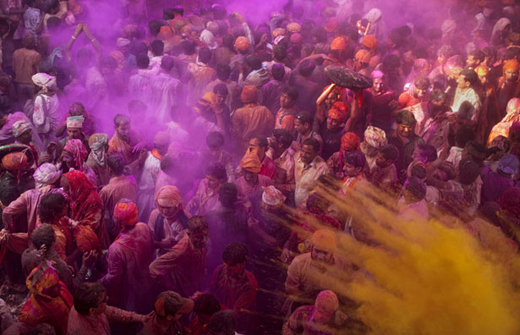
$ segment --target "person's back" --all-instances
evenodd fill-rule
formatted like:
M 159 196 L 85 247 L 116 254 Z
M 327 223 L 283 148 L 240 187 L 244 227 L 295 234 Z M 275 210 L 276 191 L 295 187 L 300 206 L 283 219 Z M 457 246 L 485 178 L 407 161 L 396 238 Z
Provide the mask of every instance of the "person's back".
M 316 67 L 314 62 L 310 60 L 304 60 L 292 71 L 289 83 L 292 86 L 298 89 L 299 94 L 299 98 L 296 103 L 296 105 L 300 111 L 308 112 L 312 115 L 314 115 L 316 108 L 316 101 L 320 93 L 320 88 L 317 83 L 314 82 L 311 77 Z

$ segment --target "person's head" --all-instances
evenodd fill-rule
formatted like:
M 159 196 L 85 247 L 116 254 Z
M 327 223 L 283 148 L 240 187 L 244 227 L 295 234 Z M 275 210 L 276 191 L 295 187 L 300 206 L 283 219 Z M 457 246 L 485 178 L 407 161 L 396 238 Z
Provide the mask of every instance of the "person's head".
M 464 148 L 468 142 L 474 140 L 475 136 L 474 131 L 469 127 L 465 126 L 461 126 L 456 132 L 454 142 L 455 140 L 455 146 L 459 148 Z
M 246 57 L 245 65 L 249 70 L 250 71 L 258 70 L 262 68 L 262 64 L 261 60 L 258 56 L 254 55 L 250 55 Z
M 290 86 L 283 88 L 280 98 L 280 104 L 282 108 L 292 108 L 296 103 L 297 98 L 298 100 L 299 93 L 297 88 Z
M 378 70 L 376 70 L 371 73 L 370 78 L 371 78 L 373 83 L 372 87 L 372 91 L 377 94 L 383 92 L 384 86 L 384 73 Z
M 300 75 L 307 78 L 311 76 L 314 71 L 316 67 L 315 62 L 312 60 L 305 60 L 301 62 L 300 67 Z
M 30 238 L 31 242 L 36 250 L 45 251 L 50 251 L 52 246 L 55 242 L 55 235 L 53 227 L 49 224 L 44 223 L 38 227 L 31 233 Z
M 465 69 L 460 72 L 458 79 L 457 77 L 457 87 L 464 90 L 472 87 L 477 83 L 478 79 L 478 77 L 476 73 L 473 69 Z
M 438 50 L 437 55 L 437 61 L 438 61 L 440 65 L 444 65 L 451 56 L 453 56 L 454 52 L 451 46 L 447 45 L 444 45 Z
M 312 317 L 312 321 L 322 324 L 326 324 L 332 319 L 336 312 L 339 308 L 339 302 L 337 297 L 335 293 L 329 290 L 325 290 L 320 292 L 317 297 L 314 304 L 315 311 Z
M 415 79 L 414 85 L 415 87 L 414 94 L 416 98 L 420 99 L 424 98 L 430 86 L 430 82 L 428 78 L 420 76 Z
M 462 158 L 470 158 L 474 160 L 476 162 L 480 164 L 484 161 L 487 155 L 487 150 L 485 146 L 479 142 L 474 140 L 473 140 L 471 141 L 470 141 L 466 144 L 462 153 Z
M 81 139 L 83 127 L 84 117 L 82 116 L 72 116 L 67 118 L 66 124 L 68 137 L 70 139 Z
M 274 64 L 271 69 L 271 73 L 274 80 L 278 81 L 282 81 L 284 79 L 285 73 L 285 67 L 281 64 Z
M 497 170 L 503 174 L 511 177 L 519 173 L 519 167 L 520 163 L 518 157 L 514 155 L 510 154 L 506 154 L 499 160 Z
M 226 247 L 223 253 L 223 259 L 225 266 L 227 270 L 227 274 L 231 277 L 238 277 L 242 275 L 245 269 L 246 262 L 248 257 L 248 250 L 247 246 L 242 243 L 238 242 L 233 242 Z
M 130 138 L 131 126 L 130 119 L 127 115 L 119 114 L 115 116 L 114 120 L 114 124 L 115 130 L 118 136 L 122 138 L 123 140 L 128 141 Z
M 346 177 L 355 177 L 361 174 L 366 164 L 366 159 L 364 155 L 360 151 L 355 151 L 344 156 L 343 161 L 343 171 Z
M 337 237 L 335 233 L 331 230 L 327 229 L 319 229 L 312 235 L 311 242 L 312 247 L 311 252 L 311 258 L 314 262 L 325 264 L 329 263 L 333 258 L 337 248 Z
M 465 185 L 469 185 L 473 183 L 479 177 L 480 173 L 480 168 L 478 164 L 474 161 L 470 159 L 464 159 L 459 162 L 459 173 L 458 177 L 461 184 Z
M 216 69 L 216 74 L 218 79 L 224 82 L 226 82 L 229 78 L 231 74 L 231 69 L 229 64 L 225 63 L 218 63 Z
M 216 313 L 222 310 L 220 303 L 217 298 L 213 295 L 208 293 L 202 293 L 197 296 L 194 300 L 194 307 L 193 311 L 197 316 L 199 322 L 203 325 L 207 325 L 210 321 L 211 317 Z
M 441 112 L 445 111 L 446 107 L 447 94 L 441 90 L 439 89 L 435 89 L 431 92 L 430 96 L 429 103 L 434 116 Z
M 62 194 L 58 193 L 48 193 L 42 197 L 38 209 L 38 214 L 42 223 L 52 223 L 61 218 L 67 214 L 68 206 L 67 200 Z
M 156 151 L 162 155 L 164 155 L 167 153 L 170 142 L 170 137 L 168 132 L 165 131 L 161 131 L 155 134 L 153 141 L 153 147 Z
M 211 154 L 220 154 L 221 151 L 224 145 L 225 141 L 224 135 L 220 132 L 216 131 L 212 131 L 207 135 L 206 139 L 206 143 L 209 150 Z
M 122 156 L 118 154 L 114 154 L 107 157 L 107 165 L 110 170 L 111 174 L 115 176 L 120 176 L 123 174 L 125 166 L 124 161 Z
M 177 187 L 171 185 L 167 185 L 162 187 L 157 191 L 155 199 L 158 211 L 167 219 L 175 219 L 179 213 L 183 210 L 183 206 L 181 194 Z
M 258 90 L 256 86 L 250 85 L 243 87 L 241 94 L 241 101 L 245 104 L 253 104 L 258 102 Z
M 378 149 L 378 151 L 376 161 L 377 166 L 381 168 L 387 167 L 396 162 L 399 157 L 399 151 L 397 147 L 393 145 L 389 144 Z
M 173 291 L 164 291 L 157 297 L 154 306 L 154 311 L 157 316 L 160 320 L 164 320 L 168 322 L 172 322 L 180 320 L 183 314 L 189 313 L 193 310 L 194 306 L 194 300 L 184 298 L 177 293 Z
M 12 127 L 14 138 L 20 143 L 28 145 L 31 143 L 32 139 L 32 132 L 31 123 L 21 120 L 16 122 L 15 122 Z
M 196 49 L 197 45 L 191 40 L 184 40 L 182 43 L 182 49 L 184 54 L 188 56 L 194 55 L 196 53 Z
M 437 152 L 436 148 L 432 145 L 424 143 L 420 143 L 422 144 L 418 144 L 414 151 L 413 156 L 414 159 L 422 162 L 425 164 L 433 162 L 438 158 Z
M 172 8 L 172 11 L 175 17 L 182 17 L 184 14 L 184 9 L 183 7 L 179 5 Z
M 151 47 L 152 54 L 155 56 L 159 56 L 163 55 L 164 51 L 164 42 L 160 40 L 157 39 L 152 42 L 150 47 Z
M 312 116 L 308 113 L 299 113 L 298 115 L 297 113 L 294 123 L 294 127 L 297 132 L 301 134 L 306 134 L 310 131 L 312 130 L 313 120 Z
M 208 236 L 208 224 L 206 220 L 203 216 L 192 216 L 188 221 L 188 229 L 187 233 L 191 242 L 196 249 L 202 249 L 206 247 L 207 240 Z
M 139 69 L 146 69 L 149 67 L 150 61 L 150 60 L 147 54 L 143 53 L 136 56 L 136 64 Z
M 225 167 L 220 163 L 213 163 L 208 166 L 206 170 L 206 178 L 208 185 L 208 186 L 211 190 L 215 190 L 222 184 L 227 180 L 227 175 Z
M 213 91 L 214 95 L 215 93 L 215 105 L 218 106 L 224 106 L 229 93 L 226 85 L 222 83 L 221 83 L 214 86 Z
M 235 335 L 236 325 L 236 321 L 235 312 L 232 310 L 221 310 L 213 315 L 210 320 L 208 325 L 209 335 Z
M 85 117 L 87 113 L 86 114 L 86 110 L 84 106 L 81 102 L 73 102 L 69 107 L 69 115 L 72 116 L 81 116 Z
M 340 131 L 342 127 L 347 120 L 347 108 L 345 104 L 341 102 L 336 102 L 329 110 L 327 113 L 327 124 L 326 122 L 327 131 L 332 132 L 336 132 Z
M 466 62 L 466 66 L 470 68 L 475 68 L 477 67 L 484 61 L 485 57 L 484 53 L 480 50 L 476 50 L 472 51 L 468 56 Z
M 238 199 L 238 190 L 235 184 L 231 183 L 223 183 L 219 188 L 218 192 L 219 196 L 219 200 L 225 208 L 233 208 L 235 204 Z
M 203 63 L 206 64 L 207 64 L 211 61 L 212 55 L 212 54 L 211 50 L 207 47 L 203 47 L 199 49 L 199 51 L 198 60 Z
M 405 110 L 401 110 L 397 115 L 396 117 L 397 129 L 397 135 L 403 138 L 407 138 L 409 137 L 413 134 L 416 121 L 414 115 L 414 114 L 409 111 Z
M 78 314 L 85 316 L 89 316 L 94 317 L 100 315 L 105 312 L 107 306 L 108 298 L 106 291 L 103 285 L 99 283 L 81 283 L 76 289 L 74 296 L 74 307 Z
M 170 73 L 173 68 L 174 68 L 175 64 L 173 57 L 165 55 L 163 57 L 161 61 L 161 65 L 160 66 L 163 71 L 167 73 Z
M 273 59 L 278 62 L 282 62 L 287 56 L 287 51 L 285 46 L 278 44 L 273 47 Z
M 269 143 L 268 145 L 268 141 L 266 137 L 262 135 L 260 135 L 253 137 L 249 142 L 248 152 L 253 150 L 256 149 L 259 157 L 262 158 L 264 157 L 265 153 L 268 149 Z
M 292 135 L 288 130 L 282 129 L 275 129 L 273 132 L 273 140 L 271 144 L 270 142 L 270 146 L 274 148 L 276 151 L 283 152 L 290 147 L 294 139 Z
M 302 146 L 300 151 L 301 157 L 302 162 L 306 165 L 311 164 L 319 153 L 320 145 L 319 141 L 314 138 L 307 138 L 307 139 L 303 141 Z
M 34 36 L 31 34 L 29 33 L 25 35 L 22 40 L 22 44 L 24 48 L 32 50 L 35 48 L 36 42 Z
M 406 203 L 410 204 L 418 202 L 424 199 L 426 195 L 427 188 L 425 184 L 419 179 L 414 177 L 410 177 L 405 181 L 403 193 Z
M 519 78 L 520 66 L 519 62 L 515 59 L 513 59 L 505 62 L 503 66 L 503 75 L 506 81 L 509 82 L 517 82 Z

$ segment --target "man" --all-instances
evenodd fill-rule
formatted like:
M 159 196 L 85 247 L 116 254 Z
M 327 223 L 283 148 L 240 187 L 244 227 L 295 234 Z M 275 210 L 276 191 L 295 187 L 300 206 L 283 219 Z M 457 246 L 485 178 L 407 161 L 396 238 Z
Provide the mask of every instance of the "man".
M 137 67 L 137 73 L 133 74 L 129 79 L 128 84 L 128 94 L 134 98 L 143 101 L 152 101 L 152 85 L 153 73 L 149 70 L 150 60 L 147 54 L 138 54 L 136 59 Z
M 424 142 L 422 138 L 418 136 L 414 133 L 414 129 L 416 121 L 413 114 L 407 110 L 403 110 L 396 115 L 397 130 L 391 135 L 388 142 L 398 148 L 400 154 L 396 164 L 397 171 L 400 182 L 403 183 L 406 179 L 406 170 L 413 159 L 412 155 L 417 145 Z
M 236 110 L 231 119 L 232 123 L 233 132 L 237 139 L 237 151 L 239 155 L 245 152 L 249 141 L 253 136 L 260 135 L 264 135 L 266 136 L 270 134 L 274 125 L 274 118 L 270 111 L 264 106 L 258 105 L 258 89 L 254 86 L 245 86 L 242 90 L 241 99 L 245 106 Z
M 397 172 L 394 162 L 398 159 L 399 155 L 398 149 L 394 146 L 390 144 L 384 146 L 378 150 L 376 162 L 376 166 L 371 172 L 371 182 L 380 189 L 389 193 L 391 193 L 395 190 L 398 183 Z
M 475 50 L 470 53 L 469 53 L 466 61 L 466 65 L 468 69 L 470 69 L 474 70 L 483 62 L 485 58 L 485 54 L 480 50 Z
M 428 78 L 422 76 L 418 76 L 415 80 L 413 84 L 411 84 L 409 89 L 407 92 L 403 92 L 399 97 L 398 101 L 398 105 L 399 109 L 407 108 L 418 104 L 425 100 L 428 90 L 430 86 L 430 82 Z M 422 120 L 417 120 L 418 123 Z
M 138 187 L 133 176 L 127 176 L 123 174 L 124 170 L 124 165 L 123 158 L 119 155 L 113 155 L 108 157 L 107 161 L 107 165 L 112 176 L 108 184 L 102 188 L 99 194 L 103 202 L 105 210 L 105 221 L 111 242 L 115 239 L 120 230 L 121 227 L 112 222 L 112 214 L 117 203 L 122 199 L 128 199 L 133 202 L 136 202 Z
M 228 92 L 225 102 L 227 106 L 230 110 L 234 110 L 241 105 L 240 100 L 240 95 L 241 89 L 239 85 L 236 81 L 230 80 L 231 73 L 231 69 L 228 63 L 222 64 L 217 64 L 216 69 L 216 75 L 217 79 L 209 83 L 206 87 L 206 92 L 213 91 L 216 85 L 221 84 L 225 84 L 227 88 Z
M 244 201 L 248 200 L 250 196 L 260 191 L 263 187 L 271 185 L 272 179 L 264 175 L 260 175 L 261 167 L 261 163 L 257 153 L 259 149 L 254 148 L 249 150 L 243 158 L 240 164 L 240 168 L 243 173 L 242 177 L 238 178 L 235 182 L 238 190 L 239 196 Z
M 475 71 L 470 69 L 465 69 L 460 74 L 457 80 L 457 88 L 455 92 L 455 96 L 451 108 L 453 112 L 457 114 L 457 122 L 471 127 L 474 129 L 477 123 L 482 105 L 478 94 L 474 88 L 478 81 L 478 77 Z
M 259 57 L 255 55 L 247 55 L 243 73 L 239 79 L 239 83 L 244 87 L 250 85 L 254 85 L 259 91 L 269 80 L 269 74 L 266 69 L 262 68 L 262 63 Z M 245 78 L 242 82 L 241 78 Z
M 115 206 L 113 216 L 116 225 L 121 227 L 121 231 L 116 239 L 110 246 L 107 253 L 108 273 L 100 281 L 106 289 L 112 305 L 123 309 L 145 313 L 151 309 L 152 305 L 150 298 L 151 288 L 148 268 L 153 259 L 154 253 L 152 232 L 146 224 L 138 222 L 138 210 L 136 204 L 127 199 L 122 199 Z
M 288 82 L 292 72 L 291 68 L 285 65 L 284 62 L 287 56 L 287 50 L 285 46 L 280 44 L 276 44 L 273 48 L 272 54 L 273 60 L 269 62 L 263 64 L 271 76 L 274 77 L 274 73 L 273 70 L 277 65 L 284 69 L 282 79 L 279 80 L 285 83 Z
M 291 196 L 295 189 L 294 172 L 295 167 L 294 152 L 290 148 L 293 141 L 293 136 L 286 130 L 282 129 L 278 129 L 273 132 L 273 136 L 270 145 L 270 149 L 268 153 L 276 165 L 276 173 L 272 183 L 288 197 Z
M 154 308 L 148 320 L 139 334 L 144 335 L 183 334 L 183 327 L 180 320 L 184 314 L 190 314 L 194 307 L 193 300 L 185 298 L 173 291 L 165 291 L 160 294 L 155 301 Z
M 100 188 L 108 184 L 110 180 L 110 172 L 108 167 L 106 163 L 107 157 L 108 144 L 109 138 L 107 134 L 101 133 L 95 133 L 90 136 L 88 141 L 90 152 L 88 157 L 86 163 L 95 173 L 97 178 L 98 183 L 98 187 Z
M 348 132 L 343 135 L 341 139 L 341 144 L 340 151 L 334 153 L 327 161 L 330 171 L 335 175 L 341 180 L 345 177 L 343 169 L 344 164 L 343 160 L 348 154 L 359 150 L 360 142 L 360 138 L 356 134 L 352 132 Z
M 63 149 L 68 141 L 75 139 L 79 140 L 84 144 L 85 149 L 89 154 L 90 150 L 90 147 L 88 143 L 88 137 L 84 134 L 82 130 L 84 118 L 81 116 L 72 116 L 67 118 L 66 124 L 67 136 L 59 141 L 56 150 L 56 157 L 60 157 Z
M 320 125 L 320 134 L 323 139 L 324 144 L 321 156 L 327 161 L 334 153 L 339 151 L 341 146 L 341 139 L 344 133 L 344 126 L 347 119 L 347 108 L 343 102 L 336 102 L 328 112 L 326 121 Z
M 446 104 L 446 93 L 440 90 L 435 90 L 430 94 L 430 98 L 428 104 L 423 104 L 425 111 L 425 117 L 419 128 L 416 125 L 416 134 L 422 137 L 427 144 L 431 144 L 437 149 L 437 153 L 440 158 L 443 159 L 447 158 L 449 153 L 449 144 L 448 139 L 450 128 L 450 122 L 448 113 L 450 112 L 450 108 Z
M 207 293 L 203 293 L 194 298 L 194 306 L 193 311 L 195 316 L 190 323 L 188 329 L 190 334 L 195 335 L 209 335 L 208 324 L 212 316 L 218 312 L 222 310 L 221 304 L 215 296 L 211 294 Z
M 320 146 L 319 142 L 315 139 L 309 138 L 303 142 L 301 150 L 295 155 L 295 203 L 296 207 L 300 206 L 305 200 L 314 187 L 319 176 L 328 173 L 329 169 L 326 162 L 318 154 Z
M 284 76 L 284 67 L 280 64 L 275 64 L 272 66 L 271 73 L 272 79 L 262 87 L 261 92 L 262 101 L 263 101 L 262 105 L 266 106 L 272 113 L 274 116 L 280 108 L 280 100 L 283 89 L 286 85 L 283 80 Z
M 365 90 L 364 101 L 365 99 L 368 110 L 366 114 L 370 115 L 370 124 L 374 127 L 381 129 L 388 134 L 391 133 L 393 122 L 392 112 L 397 108 L 396 94 L 385 85 L 385 78 L 383 72 L 379 71 L 373 71 L 370 76 L 373 82 L 372 88 Z
M 240 333 L 249 334 L 256 326 L 256 316 L 255 318 L 256 305 L 255 301 L 258 289 L 258 284 L 254 275 L 250 272 L 245 270 L 246 262 L 248 258 L 248 249 L 243 243 L 235 242 L 230 244 L 225 248 L 222 258 L 224 263 L 217 267 L 213 273 L 210 288 L 210 293 L 214 294 L 227 308 L 232 310 L 236 313 L 237 319 L 237 329 Z
M 512 59 L 505 62 L 503 66 L 503 76 L 499 78 L 498 82 L 497 91 L 498 107 L 499 115 L 499 119 L 503 118 L 506 114 L 506 109 L 507 105 L 511 98 L 520 96 L 520 64 L 516 59 Z
M 168 56 L 163 56 L 160 65 L 160 72 L 155 76 L 153 78 L 151 85 L 153 101 L 157 109 L 156 114 L 156 118 L 159 123 L 168 122 L 170 119 L 170 111 L 173 106 L 180 105 L 184 102 L 184 87 L 180 81 L 170 75 L 171 72 L 174 67 L 174 61 L 172 57 Z
M 207 85 L 211 82 L 216 79 L 216 71 L 208 65 L 212 57 L 212 52 L 208 47 L 204 47 L 199 50 L 197 61 L 193 63 L 188 63 L 187 74 L 187 101 L 189 105 L 194 105 L 197 101 L 205 92 Z
M 299 94 L 297 89 L 293 87 L 285 87 L 282 91 L 280 98 L 280 105 L 281 107 L 278 111 L 275 118 L 275 129 L 284 129 L 293 132 L 294 128 L 294 122 L 296 113 L 297 114 L 298 110 L 295 105 L 298 98 Z
M 316 109 L 316 101 L 320 93 L 320 86 L 312 80 L 312 75 L 316 67 L 315 62 L 309 59 L 306 59 L 299 63 L 292 72 L 290 77 L 289 84 L 297 89 L 299 93 L 299 98 L 296 104 L 298 110 L 314 114 Z
M 12 67 L 15 75 L 14 82 L 15 80 L 19 100 L 22 104 L 33 97 L 33 84 L 31 78 L 34 75 L 39 72 L 39 65 L 42 60 L 42 56 L 35 49 L 36 42 L 34 36 L 28 33 L 24 37 L 22 41 L 23 48 L 15 50 L 13 54 Z
M 190 296 L 196 292 L 202 290 L 206 263 L 206 257 L 207 251 L 206 244 L 208 236 L 208 226 L 206 220 L 200 216 L 194 216 L 188 220 L 188 228 L 187 233 L 170 251 L 153 261 L 149 267 L 151 276 L 161 287 L 172 288 L 186 296 Z
M 87 151 L 81 141 L 77 139 L 70 139 L 65 145 L 63 149 L 60 157 L 61 167 L 63 174 L 72 170 L 77 170 L 83 172 L 88 178 L 94 186 L 97 186 L 97 177 L 94 171 L 86 163 L 88 155 Z
M 274 179 L 276 171 L 276 165 L 270 157 L 265 153 L 268 151 L 269 145 L 268 139 L 265 136 L 259 135 L 251 139 L 249 142 L 248 152 L 256 150 L 259 159 L 262 165 L 259 174 L 266 176 L 272 179 Z
M 308 113 L 301 113 L 297 114 L 294 122 L 295 126 L 294 128 L 297 132 L 296 142 L 293 145 L 293 150 L 298 151 L 301 147 L 303 142 L 308 138 L 313 138 L 317 140 L 320 144 L 320 148 L 319 152 L 321 153 L 323 145 L 323 140 L 321 136 L 317 131 L 313 130 L 313 126 L 314 118 Z
M 17 121 L 12 124 L 12 132 L 15 139 L 15 144 L 23 144 L 29 146 L 31 149 L 35 158 L 35 162 L 38 162 L 38 152 L 36 148 L 33 144 L 33 136 L 32 125 L 27 118 L 27 120 L 21 120 Z
M 108 155 L 117 154 L 121 154 L 124 160 L 125 165 L 130 168 L 134 176 L 139 176 L 139 169 L 147 157 L 147 151 L 142 148 L 142 144 L 139 141 L 138 135 L 131 129 L 131 125 L 129 117 L 125 115 L 119 114 L 115 116 L 114 121 L 115 133 L 109 142 Z
M 222 164 L 218 163 L 213 163 L 206 168 L 206 177 L 202 180 L 200 182 L 195 195 L 186 205 L 186 211 L 192 215 L 205 215 L 209 212 L 220 208 L 219 197 L 219 187 L 226 182 L 227 178 L 226 170 Z

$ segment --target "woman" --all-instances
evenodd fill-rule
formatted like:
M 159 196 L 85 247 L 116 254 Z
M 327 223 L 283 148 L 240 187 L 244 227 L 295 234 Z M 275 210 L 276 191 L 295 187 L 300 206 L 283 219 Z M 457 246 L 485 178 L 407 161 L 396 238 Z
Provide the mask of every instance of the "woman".
M 99 189 L 108 184 L 110 180 L 110 173 L 107 166 L 106 161 L 107 156 L 108 144 L 109 139 L 107 134 L 97 133 L 90 136 L 88 143 L 91 150 L 86 163 L 94 172 L 97 178 L 97 185 Z
M 95 186 L 98 184 L 97 177 L 95 173 L 89 165 L 84 162 L 87 160 L 88 155 L 87 151 L 84 145 L 81 140 L 75 139 L 70 139 L 65 145 L 61 154 L 61 167 L 63 172 L 71 171 L 71 169 L 75 170 L 82 171 Z
M 488 138 L 488 146 L 496 137 L 500 136 L 509 137 L 509 130 L 513 123 L 520 121 L 520 98 L 512 98 L 507 105 L 506 112 L 506 116 L 497 124 L 493 127 L 490 134 Z
M 73 297 L 63 282 L 60 281 L 56 270 L 47 263 L 34 269 L 27 278 L 26 285 L 31 294 L 29 298 L 21 309 L 19 321 L 31 327 L 35 326 L 42 323 L 47 323 L 54 327 L 57 335 L 63 335 L 67 334 L 67 328 L 68 318 L 70 310 L 73 305 Z
M 32 81 L 40 90 L 34 99 L 34 108 L 32 112 L 32 120 L 45 146 L 51 141 L 55 140 L 54 133 L 59 124 L 59 106 L 60 104 L 58 96 L 56 94 L 57 87 L 56 78 L 45 73 L 38 73 L 32 76 Z
M 78 224 L 90 227 L 96 234 L 100 242 L 102 249 L 106 249 L 109 245 L 108 236 L 103 220 L 104 205 L 99 195 L 96 191 L 96 187 L 90 182 L 84 173 L 76 170 L 72 170 L 61 177 L 61 185 L 64 192 L 68 194 L 70 201 L 70 207 L 71 219 L 78 222 Z

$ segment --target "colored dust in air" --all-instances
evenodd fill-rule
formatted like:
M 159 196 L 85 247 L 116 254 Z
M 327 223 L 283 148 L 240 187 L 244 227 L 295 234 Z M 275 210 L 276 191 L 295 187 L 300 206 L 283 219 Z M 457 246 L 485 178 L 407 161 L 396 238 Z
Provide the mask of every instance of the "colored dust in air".
M 354 230 L 357 240 L 346 234 L 340 235 L 337 256 L 341 259 L 354 263 L 360 269 L 348 279 L 341 271 L 334 274 L 337 280 L 334 290 L 339 294 L 350 298 L 360 305 L 352 315 L 370 328 L 369 334 L 452 334 L 461 335 L 520 334 L 519 310 L 520 304 L 519 286 L 520 262 L 514 246 L 498 229 L 486 221 L 478 219 L 471 224 L 472 230 L 455 218 L 437 213 L 438 219 L 427 221 L 420 218 L 410 221 L 400 220 L 396 214 L 396 205 L 374 188 L 350 193 L 347 198 L 339 199 L 336 194 L 326 189 L 318 189 L 318 193 L 333 203 L 333 207 L 349 219 Z

